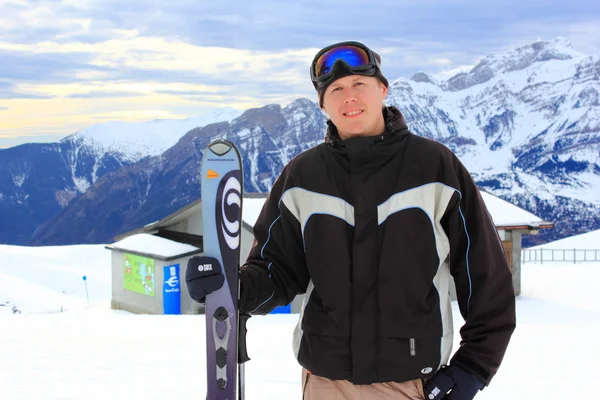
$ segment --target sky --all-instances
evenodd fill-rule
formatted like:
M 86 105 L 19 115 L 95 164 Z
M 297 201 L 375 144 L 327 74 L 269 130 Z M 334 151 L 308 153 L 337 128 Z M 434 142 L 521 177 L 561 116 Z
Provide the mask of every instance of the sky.
M 372 2 L 345 0 L 281 2 L 277 0 L 235 1 L 174 0 L 169 2 L 132 0 L 84 0 L 42 1 L 0 0 L 0 149 L 32 142 L 53 142 L 88 126 L 112 120 L 141 121 L 191 117 L 222 106 L 243 109 L 277 103 L 284 106 L 300 97 L 317 100 L 308 76 L 309 65 L 315 53 L 324 46 L 344 40 L 361 41 L 382 55 L 384 75 L 390 80 L 409 77 L 418 72 L 436 73 L 474 65 L 484 56 L 542 40 L 564 37 L 580 52 L 592 54 L 600 51 L 600 1 L 574 0 L 570 2 L 531 1 L 383 0 Z

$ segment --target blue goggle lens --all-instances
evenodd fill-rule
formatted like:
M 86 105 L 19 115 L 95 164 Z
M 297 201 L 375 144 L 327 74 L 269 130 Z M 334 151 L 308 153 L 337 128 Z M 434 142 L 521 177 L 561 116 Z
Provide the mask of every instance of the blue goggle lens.
M 359 47 L 350 45 L 342 46 L 331 49 L 326 52 L 319 57 L 316 62 L 315 69 L 317 78 L 331 72 L 331 71 L 336 61 L 341 60 L 345 61 L 350 67 L 358 67 L 370 64 L 369 63 L 369 57 L 366 51 Z

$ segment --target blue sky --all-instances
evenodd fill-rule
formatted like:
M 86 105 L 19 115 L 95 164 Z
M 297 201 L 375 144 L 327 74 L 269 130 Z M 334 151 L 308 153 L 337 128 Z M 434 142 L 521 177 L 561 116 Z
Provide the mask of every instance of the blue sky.
M 273 103 L 285 105 L 299 97 L 317 98 L 308 77 L 308 67 L 313 55 L 319 48 L 338 41 L 358 39 L 383 55 L 383 72 L 390 81 L 422 71 L 432 73 L 472 65 L 488 54 L 559 36 L 567 38 L 576 50 L 590 54 L 600 52 L 600 1 L 574 0 L 568 3 L 533 0 L 479 1 L 425 0 L 415 1 L 387 0 L 374 1 L 330 0 L 321 2 L 265 0 L 241 1 L 165 1 L 92 0 L 42 1 L 0 0 L 0 148 L 31 142 L 56 141 L 84 127 L 109 120 L 141 121 L 156 118 L 182 118 L 202 113 L 208 109 L 227 106 L 242 109 Z

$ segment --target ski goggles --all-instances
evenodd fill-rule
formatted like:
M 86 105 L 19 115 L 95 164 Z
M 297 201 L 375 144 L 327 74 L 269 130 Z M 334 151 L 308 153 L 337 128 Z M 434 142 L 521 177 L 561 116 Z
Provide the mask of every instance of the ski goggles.
M 352 74 L 373 75 L 377 69 L 381 70 L 380 58 L 377 54 L 361 43 L 357 42 L 343 42 L 326 47 L 318 52 L 314 58 L 310 68 L 311 79 L 315 87 L 325 85 L 335 74 L 336 64 L 340 60 Z

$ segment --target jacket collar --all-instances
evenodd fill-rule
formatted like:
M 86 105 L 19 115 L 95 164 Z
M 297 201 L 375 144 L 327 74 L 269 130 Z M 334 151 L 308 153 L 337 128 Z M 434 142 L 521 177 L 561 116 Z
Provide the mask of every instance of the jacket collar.
M 395 106 L 387 106 L 383 108 L 383 112 L 385 123 L 385 131 L 380 134 L 382 135 L 373 136 L 373 141 L 376 142 L 384 141 L 395 136 L 407 133 L 409 131 L 403 115 Z M 344 142 L 340 137 L 336 127 L 331 120 L 327 120 L 327 131 L 325 139 L 325 142 L 334 147 L 344 147 L 343 142 Z

